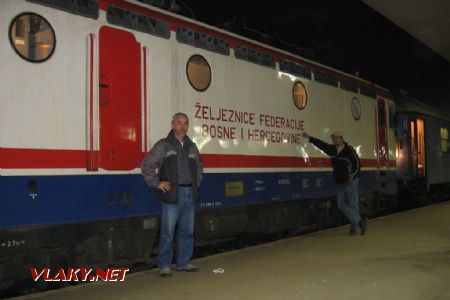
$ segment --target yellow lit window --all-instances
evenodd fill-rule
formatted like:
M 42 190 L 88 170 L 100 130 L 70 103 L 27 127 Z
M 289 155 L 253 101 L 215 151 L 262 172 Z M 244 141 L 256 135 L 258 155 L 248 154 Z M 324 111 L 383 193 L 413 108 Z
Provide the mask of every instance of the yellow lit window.
M 299 81 L 298 81 L 294 84 L 292 93 L 293 97 L 294 104 L 295 104 L 297 108 L 301 110 L 304 109 L 307 103 L 307 94 L 306 89 L 303 83 Z
M 14 49 L 18 55 L 28 61 L 35 62 L 42 62 L 48 59 L 53 53 L 55 49 L 56 40 L 55 37 L 55 33 L 53 29 L 46 19 L 34 13 L 23 13 L 15 18 L 12 22 L 10 28 L 10 40 Z
M 210 86 L 212 74 L 211 76 L 211 69 L 209 64 L 207 60 L 203 56 L 199 55 L 194 55 L 189 58 L 187 65 L 187 76 L 190 83 L 192 87 L 196 90 L 200 92 L 204 91 Z
M 441 140 L 440 146 L 441 152 L 445 152 L 445 153 L 449 152 L 449 138 L 448 129 L 446 128 L 440 128 L 440 142 Z

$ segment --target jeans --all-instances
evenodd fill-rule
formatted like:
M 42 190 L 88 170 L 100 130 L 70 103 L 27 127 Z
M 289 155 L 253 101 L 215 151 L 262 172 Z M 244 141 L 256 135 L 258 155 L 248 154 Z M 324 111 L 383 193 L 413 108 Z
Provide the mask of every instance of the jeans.
M 351 224 L 352 229 L 356 230 L 358 226 L 361 219 L 359 213 L 359 178 L 354 178 L 352 182 L 344 184 L 339 184 L 338 188 L 337 197 L 337 203 L 338 207 L 349 220 Z
M 160 239 L 159 250 L 158 267 L 161 269 L 170 267 L 173 260 L 173 240 L 176 232 L 176 244 L 175 248 L 176 263 L 177 267 L 185 267 L 190 261 L 193 253 L 194 239 L 194 218 L 195 206 L 191 187 L 181 187 L 180 185 L 178 203 L 172 204 L 161 202 L 161 218 Z

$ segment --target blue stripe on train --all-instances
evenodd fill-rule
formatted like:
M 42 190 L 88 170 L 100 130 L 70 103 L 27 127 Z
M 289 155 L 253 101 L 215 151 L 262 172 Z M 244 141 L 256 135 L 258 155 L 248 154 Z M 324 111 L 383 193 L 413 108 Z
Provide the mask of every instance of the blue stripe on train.
M 0 228 L 20 227 L 30 225 L 43 225 L 84 222 L 105 219 L 154 214 L 159 213 L 160 207 L 152 189 L 146 186 L 141 174 L 133 175 L 99 175 L 55 176 L 6 176 L 0 177 L 0 193 L 1 197 L 0 222 Z M 272 202 L 276 201 L 299 200 L 331 196 L 336 193 L 336 184 L 333 182 L 331 172 L 281 172 L 277 173 L 233 173 L 205 174 L 201 190 L 201 198 L 198 209 Z M 360 191 L 372 191 L 377 189 L 378 179 L 377 171 L 366 171 L 361 174 Z M 244 190 L 244 196 L 225 197 L 225 182 L 243 181 Z M 28 186 L 33 179 L 37 184 L 36 195 L 30 194 Z

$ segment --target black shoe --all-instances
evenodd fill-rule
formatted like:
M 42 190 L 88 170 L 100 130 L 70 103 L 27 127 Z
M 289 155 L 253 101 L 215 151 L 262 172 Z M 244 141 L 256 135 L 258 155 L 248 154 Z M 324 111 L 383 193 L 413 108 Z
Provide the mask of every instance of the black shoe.
M 367 217 L 363 217 L 359 223 L 359 225 L 361 229 L 361 235 L 365 235 L 365 234 L 367 230 Z
M 350 231 L 348 235 L 351 236 L 356 236 L 357 234 L 356 230 L 354 229 L 350 229 Z

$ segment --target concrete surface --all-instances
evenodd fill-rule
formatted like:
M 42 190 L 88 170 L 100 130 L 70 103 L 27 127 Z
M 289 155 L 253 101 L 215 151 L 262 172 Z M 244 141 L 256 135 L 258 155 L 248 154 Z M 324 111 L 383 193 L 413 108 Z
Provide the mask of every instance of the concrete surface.
M 348 237 L 348 227 L 337 228 L 311 235 L 298 237 L 199 259 L 194 262 L 202 269 L 197 273 L 175 273 L 173 279 L 160 279 L 157 269 L 127 276 L 125 282 L 115 283 L 94 283 L 26 296 L 19 299 L 162 299 L 166 300 L 179 299 L 344 299 L 409 299 L 450 299 L 450 202 L 439 204 L 371 221 L 367 236 Z M 220 267 L 224 269 L 224 274 L 215 274 L 211 271 Z

